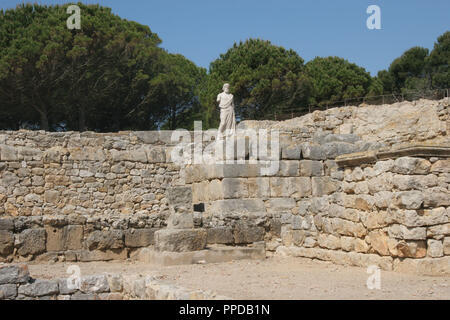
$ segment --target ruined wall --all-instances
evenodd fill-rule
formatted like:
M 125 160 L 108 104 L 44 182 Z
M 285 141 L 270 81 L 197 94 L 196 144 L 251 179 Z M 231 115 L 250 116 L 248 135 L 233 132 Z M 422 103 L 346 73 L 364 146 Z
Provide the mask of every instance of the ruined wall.
M 189 289 L 170 284 L 163 280 L 153 276 L 142 277 L 138 275 L 133 276 L 117 274 L 107 274 L 93 275 L 76 278 L 64 278 L 48 280 L 46 279 L 33 279 L 30 275 L 26 265 L 9 265 L 5 266 L 0 266 L 0 300 L 139 300 L 225 300 L 230 298 L 222 296 L 210 291 L 196 290 Z
M 14 258 L 24 260 L 36 258 L 55 260 L 56 259 L 85 261 L 127 258 L 130 249 L 152 244 L 154 231 L 164 226 L 168 211 L 166 192 L 167 188 L 181 183 L 179 167 L 170 161 L 171 141 L 171 131 L 148 132 L 123 132 L 115 134 L 81 133 L 72 132 L 62 133 L 51 133 L 27 131 L 0 132 L 0 260 L 10 260 Z
M 424 142 L 449 143 L 450 129 L 450 101 L 448 98 L 436 101 L 423 99 L 411 102 L 407 101 L 392 104 L 378 105 L 372 105 L 362 104 L 358 106 L 349 106 L 319 111 L 315 111 L 304 116 L 284 121 L 244 121 L 238 125 L 242 128 L 256 128 L 277 129 L 296 142 L 311 142 L 317 132 L 329 134 L 354 134 L 367 143 L 375 143 L 390 146 L 402 143 Z
M 359 266 L 377 265 L 384 269 L 431 274 L 450 274 L 450 159 L 450 148 L 435 146 L 406 146 L 396 149 L 363 152 L 339 157 L 335 160 L 318 158 L 306 147 L 299 153 L 295 154 L 284 152 L 279 171 L 275 174 L 268 176 L 261 175 L 259 164 L 233 164 L 217 166 L 193 166 L 188 168 L 187 181 L 192 183 L 194 204 L 205 209 L 202 215 L 202 226 L 207 228 L 209 243 L 244 244 L 265 240 L 266 250 L 281 255 L 299 256 Z

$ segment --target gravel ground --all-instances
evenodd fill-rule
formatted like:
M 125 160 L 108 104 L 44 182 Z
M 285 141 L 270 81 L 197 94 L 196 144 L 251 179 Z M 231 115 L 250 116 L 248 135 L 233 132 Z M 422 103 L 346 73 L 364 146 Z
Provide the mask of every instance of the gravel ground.
M 42 278 L 46 279 L 69 276 L 66 272 L 68 266 L 76 264 L 80 267 L 82 275 L 109 273 L 152 275 L 161 277 L 172 283 L 192 289 L 212 290 L 219 294 L 235 299 L 450 299 L 450 277 L 439 277 L 419 276 L 381 271 L 381 289 L 368 290 L 366 283 L 369 276 L 366 269 L 356 267 L 340 266 L 325 262 L 300 258 L 287 258 L 273 257 L 262 261 L 246 260 L 224 263 L 160 267 L 136 262 L 101 262 L 81 263 L 29 264 L 30 273 L 35 278 Z

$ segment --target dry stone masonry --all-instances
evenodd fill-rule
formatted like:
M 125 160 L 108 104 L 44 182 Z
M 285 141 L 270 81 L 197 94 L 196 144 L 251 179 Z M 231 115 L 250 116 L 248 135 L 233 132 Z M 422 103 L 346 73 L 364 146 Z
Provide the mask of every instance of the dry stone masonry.
M 147 261 L 177 257 L 184 261 L 200 261 L 211 248 L 219 248 L 209 256 L 218 261 L 233 248 L 242 248 L 241 257 L 261 256 L 261 247 L 267 255 L 292 255 L 360 266 L 377 265 L 386 270 L 427 274 L 450 274 L 450 157 L 448 101 L 422 101 L 382 106 L 345 107 L 315 112 L 303 117 L 282 122 L 242 122 L 239 128 L 266 128 L 280 130 L 280 149 L 270 150 L 271 157 L 280 158 L 279 170 L 274 173 L 264 172 L 268 158 L 254 153 L 253 142 L 243 137 L 246 147 L 244 155 L 235 155 L 241 162 L 229 164 L 175 164 L 171 158 L 176 142 L 172 141 L 172 131 L 101 133 L 85 132 L 48 133 L 39 131 L 0 132 L 0 262 L 47 261 L 100 261 L 136 258 L 147 252 Z M 188 151 L 206 146 L 185 142 Z M 15 291 L 9 286 L 0 290 L 9 297 Z M 254 164 L 249 159 L 260 160 Z

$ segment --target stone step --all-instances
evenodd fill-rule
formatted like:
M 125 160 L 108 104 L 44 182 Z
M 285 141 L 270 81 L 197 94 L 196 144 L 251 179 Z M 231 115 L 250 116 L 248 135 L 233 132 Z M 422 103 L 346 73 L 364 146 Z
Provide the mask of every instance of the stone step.
M 151 247 L 142 248 L 132 255 L 131 260 L 163 266 L 178 265 L 194 264 L 217 263 L 248 259 L 249 260 L 263 260 L 266 256 L 264 243 L 254 243 L 253 245 L 244 247 L 219 245 L 210 245 L 204 250 L 185 252 L 178 252 L 158 251 Z

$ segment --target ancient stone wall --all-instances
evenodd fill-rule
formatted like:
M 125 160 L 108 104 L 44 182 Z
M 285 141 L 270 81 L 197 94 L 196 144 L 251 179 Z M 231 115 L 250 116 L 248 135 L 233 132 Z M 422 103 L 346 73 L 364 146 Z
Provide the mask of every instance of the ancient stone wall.
M 154 231 L 164 226 L 169 210 L 166 195 L 167 188 L 181 183 L 179 167 L 170 161 L 172 131 L 146 132 L 123 132 L 115 134 L 81 133 L 72 132 L 62 133 L 52 133 L 25 131 L 12 132 L 0 132 L 0 260 L 9 260 L 13 258 L 24 260 L 36 258 L 55 260 L 56 259 L 85 261 L 119 259 L 126 259 L 130 250 L 152 244 Z
M 0 266 L 0 300 L 134 300 L 138 299 L 143 300 L 211 300 L 218 299 L 222 300 L 230 298 L 219 296 L 214 292 L 199 290 L 193 290 L 169 284 L 163 280 L 150 276 L 145 277 L 116 274 L 108 274 L 92 275 L 81 277 L 64 278 L 48 280 L 46 279 L 33 279 L 30 275 L 26 265 L 10 265 L 6 266 Z
M 291 255 L 332 261 L 336 263 L 362 266 L 377 265 L 386 270 L 394 270 L 432 274 L 450 273 L 450 170 L 450 147 L 416 145 L 376 151 L 362 152 L 338 157 L 334 160 L 317 157 L 307 147 L 295 155 L 285 152 L 278 172 L 272 175 L 262 175 L 258 164 L 231 164 L 204 166 L 192 166 L 187 168 L 187 182 L 192 183 L 194 204 L 203 211 L 201 222 L 208 232 L 208 242 L 239 245 L 265 240 L 267 251 L 282 255 Z

